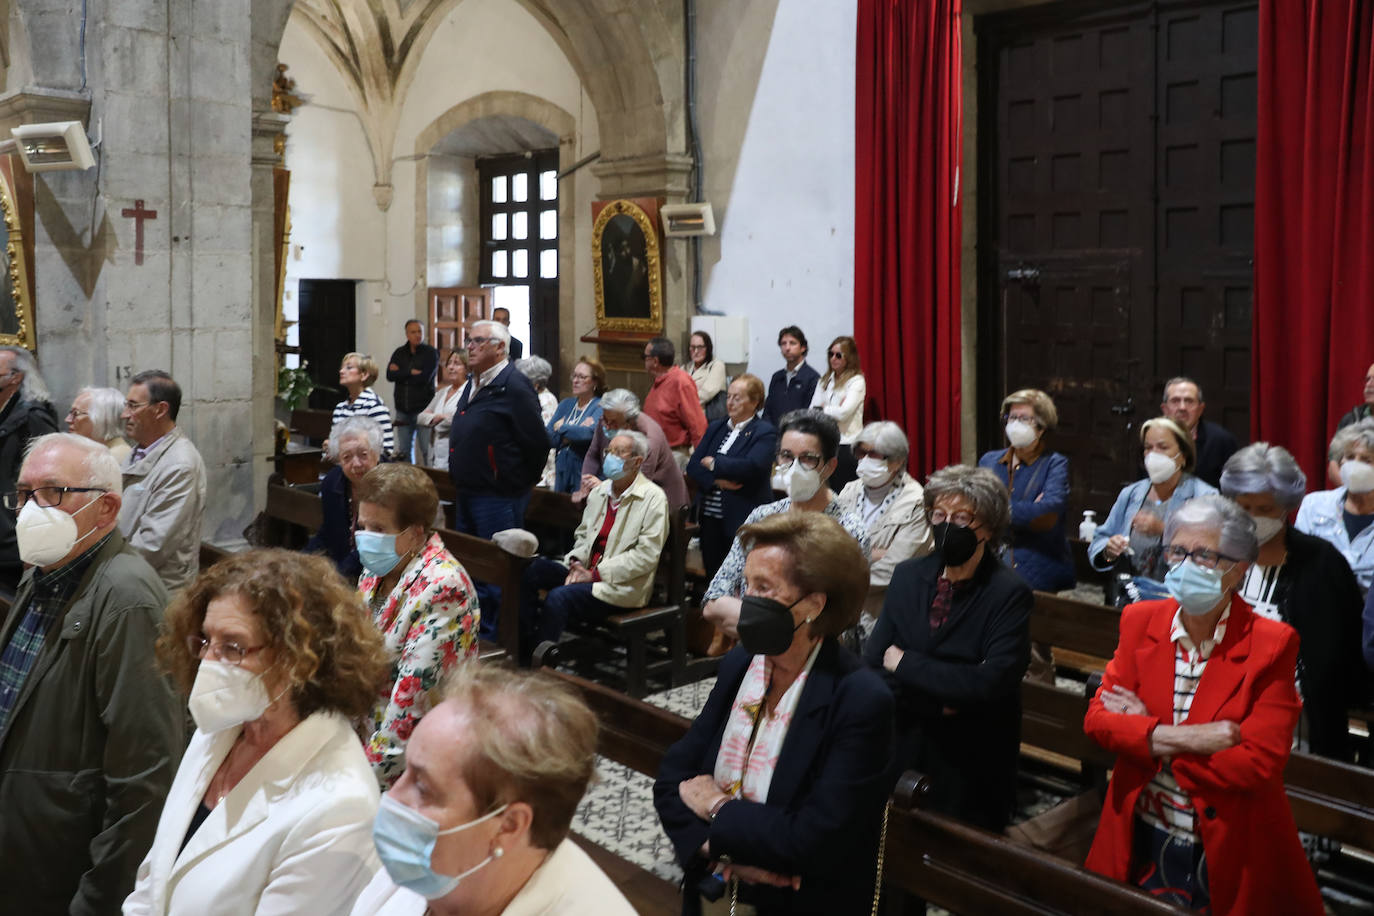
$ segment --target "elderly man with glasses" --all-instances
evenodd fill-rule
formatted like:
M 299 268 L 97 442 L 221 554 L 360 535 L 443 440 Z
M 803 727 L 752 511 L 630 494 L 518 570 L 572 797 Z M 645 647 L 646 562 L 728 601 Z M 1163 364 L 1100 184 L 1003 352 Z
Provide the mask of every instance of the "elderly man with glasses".
M 156 669 L 153 653 L 168 595 L 155 572 L 118 531 L 122 487 L 120 468 L 103 444 L 74 434 L 50 434 L 36 439 L 18 477 L 17 488 L 3 494 L 4 514 L 17 521 L 19 551 L 29 567 L 0 630 L 0 820 L 0 881 L 23 897 L 25 913 L 51 914 L 115 912 L 133 887 L 138 864 L 152 842 L 161 809 L 185 743 L 185 708 Z
M 456 492 L 456 524 L 459 531 L 488 539 L 498 531 L 522 527 L 533 486 L 541 479 L 550 446 L 538 399 L 532 383 L 508 360 L 509 330 L 498 321 L 475 321 L 467 338 L 469 384 L 457 401 L 450 429 L 448 466 Z M 494 636 L 499 612 L 500 588 L 477 582 L 483 635 Z
M 133 376 L 123 410 L 127 436 L 136 445 L 123 469 L 124 501 L 120 516 L 120 528 L 130 545 L 145 557 L 172 593 L 188 584 L 198 572 L 202 521 L 206 500 L 206 471 L 199 451 L 176 424 L 182 400 L 181 388 L 169 374 L 160 370 L 148 370 Z

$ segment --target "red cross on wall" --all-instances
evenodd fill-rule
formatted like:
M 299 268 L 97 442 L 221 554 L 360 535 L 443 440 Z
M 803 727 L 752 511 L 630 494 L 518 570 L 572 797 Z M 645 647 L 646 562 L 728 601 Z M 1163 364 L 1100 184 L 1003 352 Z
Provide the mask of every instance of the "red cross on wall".
M 136 199 L 134 208 L 125 208 L 121 211 L 123 217 L 136 219 L 135 236 L 135 265 L 142 265 L 144 257 L 144 221 L 156 219 L 158 211 L 144 209 L 144 199 Z

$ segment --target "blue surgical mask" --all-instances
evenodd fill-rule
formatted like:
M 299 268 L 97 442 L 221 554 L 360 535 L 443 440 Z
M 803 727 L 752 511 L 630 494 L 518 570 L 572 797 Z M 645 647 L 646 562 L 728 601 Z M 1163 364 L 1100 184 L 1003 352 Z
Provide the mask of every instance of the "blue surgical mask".
M 1185 613 L 1196 616 L 1204 615 L 1216 607 L 1223 595 L 1222 580 L 1222 571 L 1199 566 L 1190 558 L 1168 570 L 1164 582 L 1169 592 L 1178 602 Z
M 360 560 L 368 573 L 375 576 L 386 576 L 401 560 L 395 549 L 397 535 L 366 531 L 356 531 L 354 537 Z
M 382 795 L 373 826 L 373 839 L 379 857 L 393 883 L 431 900 L 442 898 L 452 892 L 463 880 L 502 854 L 498 846 L 480 863 L 456 876 L 443 875 L 435 872 L 431 865 L 432 852 L 439 836 L 465 830 L 501 814 L 509 806 L 505 805 L 475 820 L 442 831 L 436 822 L 396 800 L 389 792 Z
M 625 473 L 625 463 L 622 457 L 613 453 L 608 453 L 604 456 L 602 468 L 604 476 L 613 481 L 621 479 Z

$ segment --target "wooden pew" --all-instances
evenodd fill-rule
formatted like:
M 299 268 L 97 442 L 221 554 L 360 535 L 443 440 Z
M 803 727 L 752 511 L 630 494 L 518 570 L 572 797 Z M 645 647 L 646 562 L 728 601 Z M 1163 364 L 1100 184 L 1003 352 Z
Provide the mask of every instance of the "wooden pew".
M 519 659 L 519 616 L 521 577 L 528 560 L 509 553 L 488 540 L 446 529 L 440 529 L 438 533 L 449 551 L 460 562 L 471 577 L 501 588 L 502 611 L 497 622 L 497 641 L 508 656 L 514 659 Z

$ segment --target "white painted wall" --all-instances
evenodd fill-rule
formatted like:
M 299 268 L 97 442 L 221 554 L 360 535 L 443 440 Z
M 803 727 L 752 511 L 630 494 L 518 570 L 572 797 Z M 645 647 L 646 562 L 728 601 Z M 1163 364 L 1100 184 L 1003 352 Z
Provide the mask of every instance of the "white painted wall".
M 784 364 L 775 345 L 779 328 L 797 323 L 809 337 L 811 365 L 824 372 L 824 349 L 833 337 L 853 331 L 854 140 L 856 0 L 765 0 L 744 4 L 731 0 L 700 0 L 698 10 L 699 115 L 707 167 L 705 195 L 714 208 L 719 234 L 703 243 L 703 296 L 705 309 L 749 318 L 750 370 L 765 380 Z

